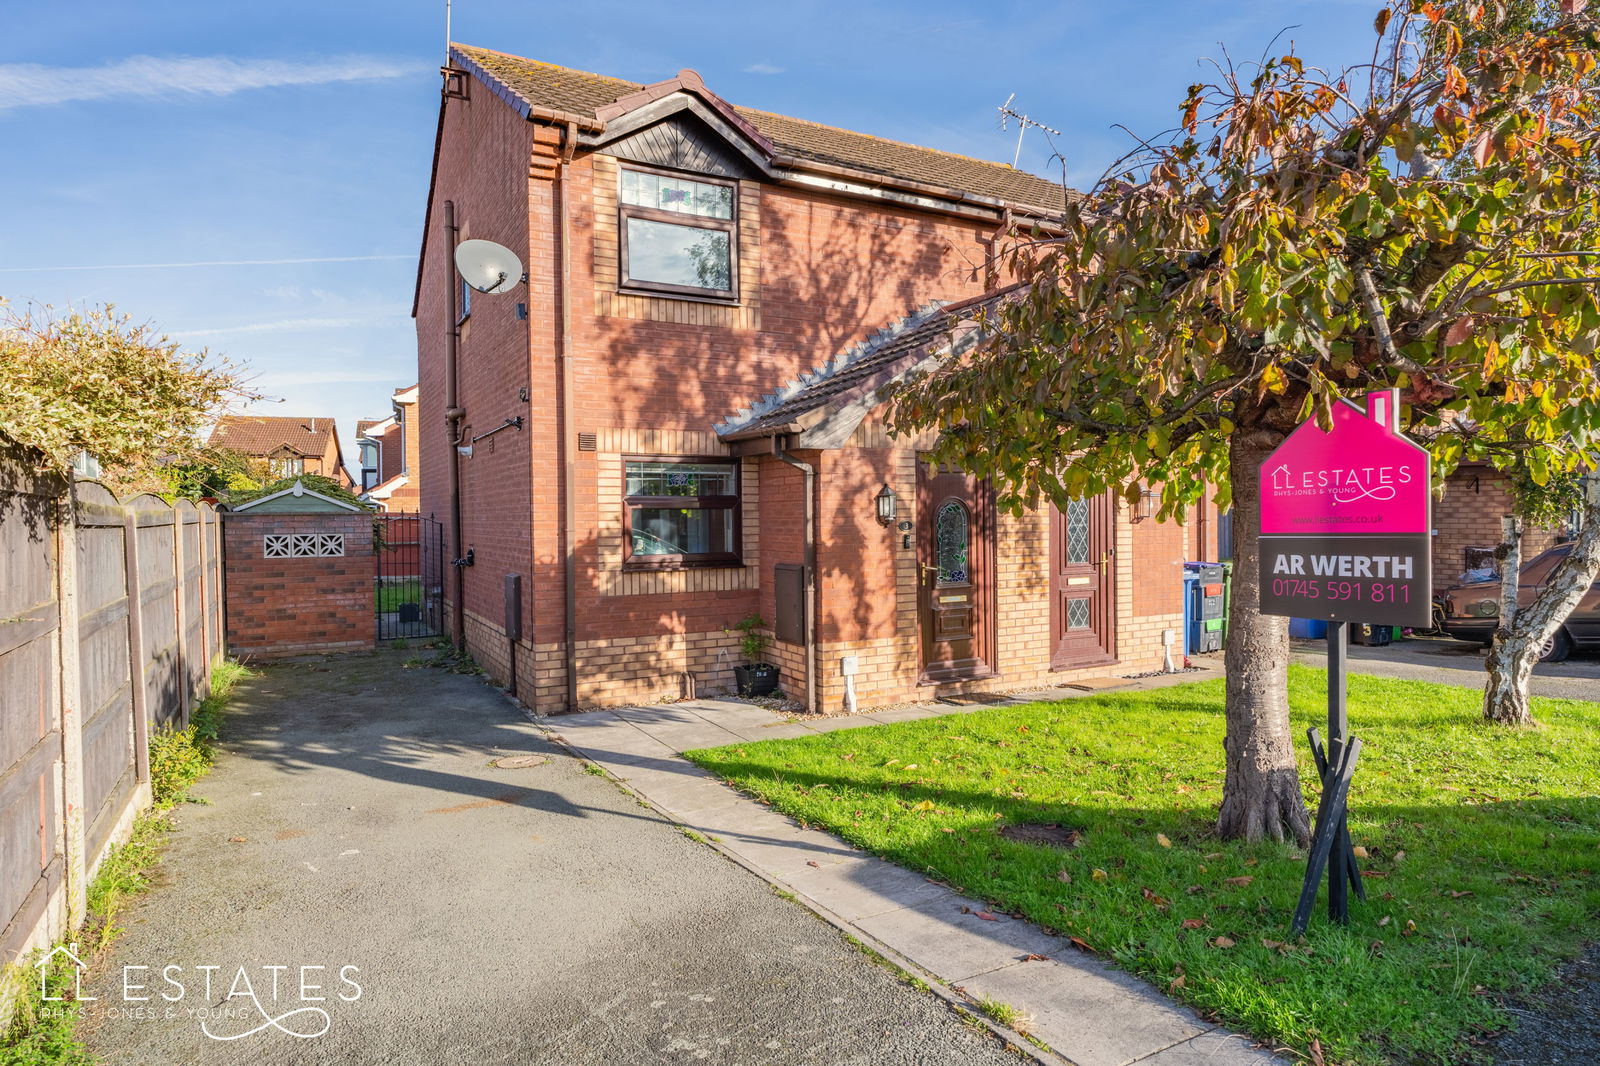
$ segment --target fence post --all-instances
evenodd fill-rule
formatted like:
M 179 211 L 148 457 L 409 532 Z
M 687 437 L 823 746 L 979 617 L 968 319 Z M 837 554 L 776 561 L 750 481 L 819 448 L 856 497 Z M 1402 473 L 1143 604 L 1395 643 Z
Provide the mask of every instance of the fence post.
M 186 629 L 187 613 L 183 548 L 183 529 L 182 514 L 175 506 L 167 511 L 173 527 L 173 539 L 172 564 L 175 581 L 176 642 L 174 651 L 176 663 L 175 667 L 179 690 L 180 728 L 186 727 L 190 719 L 192 707 L 192 695 L 188 671 L 188 658 L 185 647 L 187 640 Z
M 62 739 L 62 806 L 64 826 L 65 876 L 67 891 L 67 929 L 76 930 L 84 920 L 86 909 L 86 881 L 88 858 L 85 853 L 83 737 L 83 716 L 78 625 L 79 611 L 75 493 L 69 488 L 58 501 L 59 515 L 56 536 L 56 564 L 57 598 L 60 608 L 57 631 L 59 676 L 58 685 Z
M 149 782 L 149 712 L 147 700 L 147 664 L 142 621 L 142 602 L 143 590 L 140 571 L 137 513 L 124 507 L 123 512 L 125 584 L 129 608 L 129 657 L 134 730 L 134 745 L 137 781 L 141 784 Z
M 213 652 L 210 636 L 210 605 L 211 599 L 208 569 L 208 550 L 205 507 L 203 503 L 195 508 L 199 591 L 199 621 L 202 662 L 201 667 L 201 692 L 209 695 Z

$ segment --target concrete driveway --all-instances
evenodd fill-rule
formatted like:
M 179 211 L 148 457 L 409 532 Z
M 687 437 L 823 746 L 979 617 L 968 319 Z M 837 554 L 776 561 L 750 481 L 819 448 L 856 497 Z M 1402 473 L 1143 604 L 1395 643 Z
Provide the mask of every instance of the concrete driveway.
M 1485 683 L 1484 656 L 1478 645 L 1441 637 L 1416 636 L 1381 647 L 1350 646 L 1349 663 L 1351 671 L 1382 676 L 1435 682 L 1481 689 Z M 1530 692 L 1535 696 L 1591 700 L 1600 700 L 1600 654 L 1576 650 L 1566 662 L 1555 664 L 1538 664 L 1535 669 Z M 1299 661 L 1322 668 L 1327 664 L 1324 641 L 1294 641 L 1294 656 Z
M 156 890 L 138 900 L 120 920 L 127 930 L 87 986 L 89 1050 L 113 1066 L 189 1063 L 912 1064 L 1013 1064 L 1020 1060 L 987 1030 L 966 1023 L 939 999 L 903 984 L 806 911 L 678 829 L 551 744 L 501 695 L 474 678 L 399 666 L 405 652 L 271 668 L 241 687 L 225 731 L 225 753 L 199 791 L 207 803 L 182 806 Z M 544 757 L 542 765 L 501 770 L 490 760 L 517 753 Z

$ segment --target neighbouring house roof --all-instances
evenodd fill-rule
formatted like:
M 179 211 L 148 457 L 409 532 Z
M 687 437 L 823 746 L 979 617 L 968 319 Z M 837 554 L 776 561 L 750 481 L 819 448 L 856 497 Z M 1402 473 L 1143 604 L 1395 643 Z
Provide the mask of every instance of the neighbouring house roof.
M 419 384 L 413 384 L 412 386 L 395 389 L 392 396 L 392 402 L 404 405 L 418 402 L 419 392 Z
M 389 419 L 365 419 L 357 421 L 355 429 L 357 437 L 362 437 L 367 436 L 370 430 L 374 427 L 380 425 Z
M 362 496 L 380 500 L 386 500 L 395 492 L 409 483 L 409 473 L 400 473 L 366 491 Z
M 347 501 L 334 498 L 305 487 L 298 478 L 290 487 L 246 502 L 230 506 L 229 511 L 240 512 L 259 508 L 267 511 L 288 513 L 301 511 L 322 512 L 333 510 L 361 512 L 363 508 Z
M 979 321 L 1019 287 L 1013 286 L 954 304 L 930 304 L 883 329 L 737 413 L 713 427 L 723 441 L 730 442 L 782 434 L 795 435 L 794 447 L 839 447 L 880 400 L 878 391 L 916 369 L 968 351 L 981 337 Z
M 336 430 L 333 418 L 251 415 L 225 415 L 217 422 L 208 442 L 214 447 L 224 447 L 249 455 L 263 457 L 285 447 L 304 456 L 320 456 L 326 453 L 330 439 L 336 440 Z
M 1052 214 L 1060 213 L 1066 193 L 1061 184 L 1006 165 L 882 138 L 783 115 L 728 104 L 708 91 L 694 71 L 681 71 L 677 77 L 650 85 L 576 70 L 487 49 L 456 44 L 450 54 L 525 115 L 555 122 L 570 121 L 591 132 L 680 88 L 696 92 L 758 144 L 771 150 L 780 164 L 802 166 L 813 164 L 882 176 Z

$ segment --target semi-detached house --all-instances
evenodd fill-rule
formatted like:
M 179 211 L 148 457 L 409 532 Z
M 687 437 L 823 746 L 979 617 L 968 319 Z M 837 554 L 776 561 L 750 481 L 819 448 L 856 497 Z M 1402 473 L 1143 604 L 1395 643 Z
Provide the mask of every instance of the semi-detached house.
M 1004 233 L 1060 212 L 1063 188 L 1013 168 L 728 104 L 691 71 L 647 85 L 458 44 L 445 73 L 415 304 L 419 354 L 422 511 L 447 517 L 447 552 L 458 561 L 444 587 L 470 654 L 538 712 L 655 701 L 729 689 L 738 650 L 729 626 L 755 612 L 771 625 L 784 692 L 821 711 L 1142 671 L 1161 665 L 1165 632 L 1181 645 L 1182 561 L 1214 555 L 1218 522 L 1209 508 L 1184 525 L 1159 523 L 1109 495 L 1015 517 L 997 513 L 987 485 L 918 460 L 923 441 L 890 438 L 878 390 L 915 367 L 973 344 L 981 311 L 1006 293 L 987 265 Z M 468 291 L 451 264 L 454 247 L 476 237 L 511 247 L 526 266 L 526 283 L 497 296 Z

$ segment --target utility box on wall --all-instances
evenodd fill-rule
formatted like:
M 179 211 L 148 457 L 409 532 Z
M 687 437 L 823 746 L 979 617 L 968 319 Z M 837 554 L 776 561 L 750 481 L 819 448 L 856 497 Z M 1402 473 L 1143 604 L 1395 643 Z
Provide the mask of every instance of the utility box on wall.
M 775 614 L 773 629 L 777 640 L 795 644 L 804 644 L 806 627 L 805 608 L 805 567 L 800 564 L 775 564 L 774 570 Z

